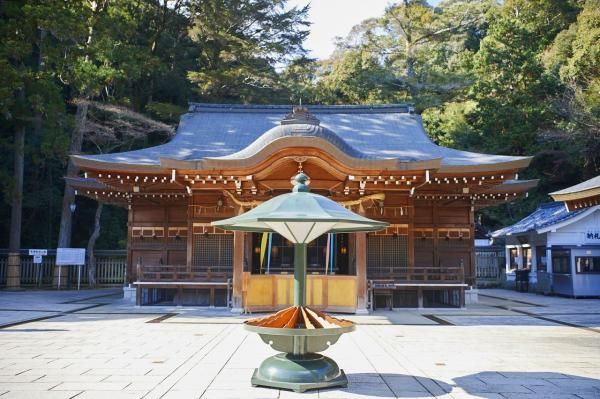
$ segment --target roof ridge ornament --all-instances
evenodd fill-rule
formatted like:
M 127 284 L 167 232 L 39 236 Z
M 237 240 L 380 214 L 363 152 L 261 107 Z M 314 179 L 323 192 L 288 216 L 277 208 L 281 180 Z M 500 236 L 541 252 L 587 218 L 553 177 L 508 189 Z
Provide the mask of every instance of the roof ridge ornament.
M 307 124 L 316 126 L 320 125 L 320 121 L 315 116 L 311 114 L 307 107 L 300 105 L 293 106 L 292 112 L 286 115 L 281 121 L 281 125 L 298 124 Z

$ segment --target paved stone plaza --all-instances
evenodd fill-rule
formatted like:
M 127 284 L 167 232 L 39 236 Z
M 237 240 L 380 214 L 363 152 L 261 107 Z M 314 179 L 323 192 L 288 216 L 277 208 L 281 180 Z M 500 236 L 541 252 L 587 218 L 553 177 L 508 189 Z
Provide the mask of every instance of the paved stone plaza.
M 244 318 L 231 316 L 225 310 L 175 307 L 135 307 L 124 304 L 115 289 L 74 292 L 29 291 L 25 292 L 0 292 L 0 399 L 17 398 L 166 398 L 401 398 L 600 398 L 600 300 L 578 300 L 522 294 L 501 290 L 481 291 L 480 303 L 463 310 L 455 309 L 378 311 L 371 315 L 347 317 L 360 324 L 355 332 L 344 336 L 327 352 L 346 372 L 350 381 L 348 388 L 298 393 L 251 387 L 249 381 L 253 369 L 273 351 L 254 334 L 245 332 L 241 325 Z

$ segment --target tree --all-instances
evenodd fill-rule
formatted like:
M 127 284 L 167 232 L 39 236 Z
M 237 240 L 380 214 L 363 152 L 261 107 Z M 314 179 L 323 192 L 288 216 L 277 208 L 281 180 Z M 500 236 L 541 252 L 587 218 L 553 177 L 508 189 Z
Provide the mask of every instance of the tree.
M 387 57 L 392 63 L 401 62 L 405 67 L 405 76 L 411 78 L 416 76 L 415 64 L 420 50 L 429 43 L 443 40 L 454 34 L 465 32 L 468 28 L 474 25 L 482 16 L 477 7 L 479 2 L 455 1 L 447 2 L 438 8 L 433 8 L 424 0 L 404 0 L 387 9 L 381 23 L 385 34 L 381 36 L 383 48 Z
M 11 210 L 9 240 L 8 278 L 7 285 L 12 288 L 17 288 L 20 283 L 20 258 L 19 251 L 21 247 L 22 225 L 23 192 L 25 171 L 25 153 L 27 145 L 26 135 L 30 134 L 34 140 L 41 135 L 43 122 L 47 122 L 48 136 L 52 136 L 52 130 L 63 111 L 56 98 L 59 94 L 59 89 L 54 80 L 53 75 L 46 70 L 45 63 L 54 59 L 51 51 L 46 51 L 47 35 L 40 15 L 48 11 L 48 5 L 27 1 L 17 1 L 8 3 L 0 3 L 0 33 L 3 38 L 0 48 L 0 75 L 4 76 L 0 82 L 0 92 L 2 96 L 0 103 L 1 117 L 8 129 L 13 131 L 14 137 L 12 142 L 14 150 L 13 162 L 13 179 L 9 179 L 10 183 L 5 189 L 5 197 L 10 198 Z M 45 16 L 50 19 L 55 14 Z
M 600 9 L 597 1 L 588 0 L 576 21 L 557 35 L 552 44 L 545 54 L 544 60 L 546 67 L 563 84 L 563 90 L 554 98 L 555 110 L 565 119 L 560 127 L 565 131 L 570 145 L 576 148 L 583 157 L 584 177 L 592 177 L 600 173 Z
M 553 125 L 555 118 L 546 100 L 558 91 L 557 81 L 547 74 L 541 62 L 540 54 L 545 47 L 568 21 L 564 17 L 565 1 L 547 0 L 536 2 L 514 0 L 507 3 L 492 16 L 488 34 L 481 42 L 480 49 L 474 57 L 473 62 L 474 83 L 471 89 L 471 97 L 477 104 L 476 108 L 470 116 L 472 124 L 481 136 L 483 149 L 507 154 L 520 155 L 532 153 L 537 143 L 537 134 L 542 129 L 547 129 Z
M 477 49 L 479 40 L 485 31 L 485 10 L 491 5 L 484 1 L 447 1 L 434 8 L 425 1 L 406 0 L 389 7 L 381 18 L 369 19 L 354 27 L 346 38 L 338 41 L 337 49 L 331 59 L 325 62 L 320 72 L 322 78 L 317 85 L 327 95 L 321 95 L 322 101 L 335 102 L 327 97 L 336 97 L 335 84 L 342 84 L 350 93 L 353 87 L 362 86 L 371 88 L 368 97 L 364 93 L 352 96 L 359 101 L 381 102 L 398 101 L 414 101 L 421 110 L 450 101 L 463 92 L 471 80 L 468 74 L 470 51 Z M 337 102 L 350 101 L 348 96 L 341 96 Z
M 401 98 L 397 81 L 390 70 L 381 65 L 376 55 L 364 49 L 348 50 L 340 53 L 338 57 L 323 63 L 320 78 L 316 86 L 316 98 L 318 102 L 341 104 L 348 103 L 352 104 L 369 103 L 397 102 Z
M 281 88 L 278 82 L 277 65 L 284 65 L 286 61 L 304 55 L 305 51 L 302 46 L 302 42 L 308 34 L 306 16 L 309 7 L 285 9 L 286 1 L 278 0 L 199 0 L 191 2 L 190 7 L 193 17 L 193 27 L 190 32 L 191 37 L 201 50 L 196 67 L 188 72 L 188 78 L 193 83 L 200 98 L 212 102 L 264 102 L 273 97 Z

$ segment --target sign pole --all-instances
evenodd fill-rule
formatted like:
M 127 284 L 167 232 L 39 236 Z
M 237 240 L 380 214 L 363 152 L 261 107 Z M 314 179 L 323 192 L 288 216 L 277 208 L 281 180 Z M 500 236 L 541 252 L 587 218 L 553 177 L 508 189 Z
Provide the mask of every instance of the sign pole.
M 81 272 L 81 265 L 78 265 L 78 281 L 77 286 L 78 292 L 80 289 Z
M 57 289 L 60 290 L 61 276 L 61 272 L 62 266 L 58 266 L 59 270 L 58 271 L 58 282 Z

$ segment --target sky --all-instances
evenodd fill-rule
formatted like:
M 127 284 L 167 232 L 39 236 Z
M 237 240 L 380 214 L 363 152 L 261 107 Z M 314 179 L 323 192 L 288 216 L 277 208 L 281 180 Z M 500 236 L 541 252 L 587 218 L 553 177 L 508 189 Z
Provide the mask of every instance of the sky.
M 326 59 L 333 51 L 335 47 L 335 36 L 345 37 L 350 32 L 351 28 L 366 19 L 374 17 L 382 16 L 387 6 L 396 2 L 392 0 L 288 0 L 288 6 L 296 6 L 301 7 L 310 3 L 309 19 L 312 23 L 310 28 L 311 32 L 305 43 L 305 47 L 310 51 L 310 56 L 319 59 Z M 429 4 L 436 5 L 440 0 L 430 0 Z

